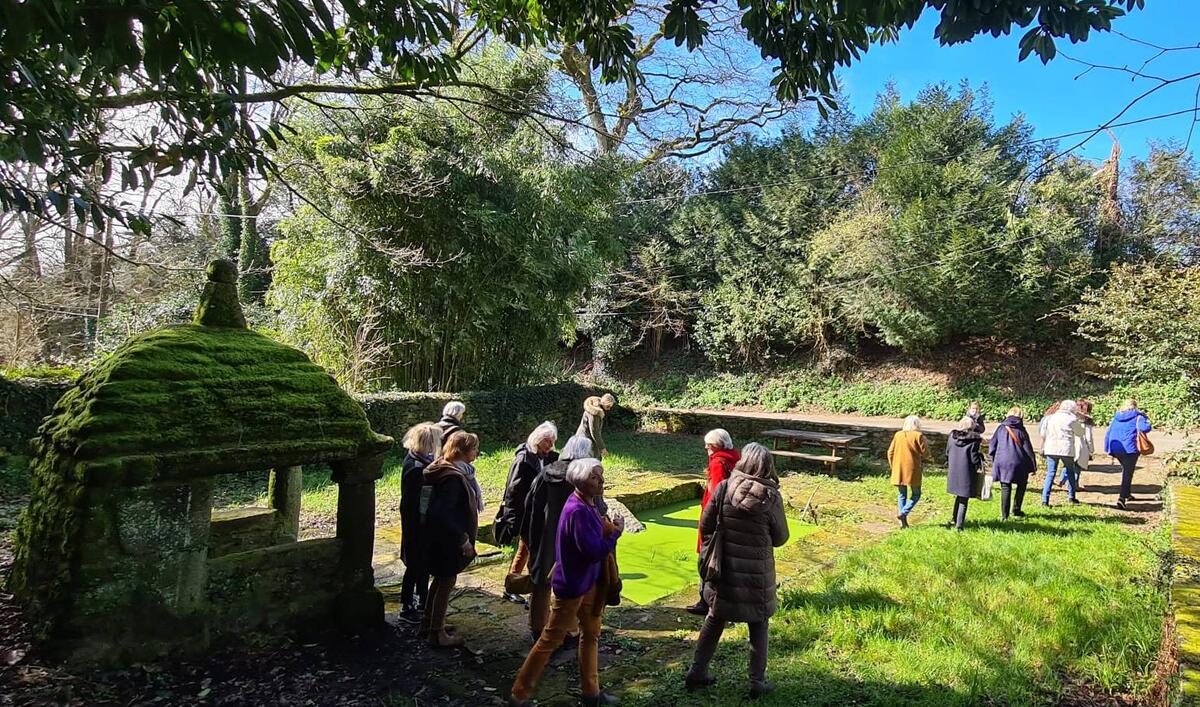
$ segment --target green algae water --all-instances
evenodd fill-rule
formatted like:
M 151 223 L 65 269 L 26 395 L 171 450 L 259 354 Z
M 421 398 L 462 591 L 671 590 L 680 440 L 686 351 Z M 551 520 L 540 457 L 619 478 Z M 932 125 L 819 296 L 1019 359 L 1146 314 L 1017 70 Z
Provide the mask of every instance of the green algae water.
M 638 604 L 649 604 L 697 583 L 697 527 L 701 510 L 699 500 L 692 500 L 637 514 L 647 529 L 641 533 L 624 535 L 619 542 L 617 553 L 623 584 L 623 597 Z M 814 532 L 818 528 L 789 518 L 790 542 Z

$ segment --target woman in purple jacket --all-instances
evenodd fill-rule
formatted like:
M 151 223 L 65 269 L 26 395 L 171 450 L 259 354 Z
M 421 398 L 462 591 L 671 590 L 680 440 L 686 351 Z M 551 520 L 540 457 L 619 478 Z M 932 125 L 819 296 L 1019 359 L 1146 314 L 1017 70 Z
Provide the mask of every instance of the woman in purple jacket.
M 1152 427 L 1147 418 L 1138 408 L 1135 400 L 1129 399 L 1124 402 L 1120 410 L 1114 416 L 1105 435 L 1105 451 L 1117 459 L 1122 469 L 1122 476 L 1117 507 L 1124 510 L 1127 501 L 1134 500 L 1131 491 L 1132 480 L 1139 454 L 1137 444 L 1137 432 L 1147 433 L 1151 431 Z
M 564 505 L 559 521 L 556 543 L 557 564 L 553 570 L 551 585 L 553 596 L 549 620 L 516 676 L 508 703 L 512 707 L 526 707 L 548 662 L 577 621 L 582 634 L 579 642 L 578 657 L 583 704 L 588 706 L 618 704 L 617 700 L 600 690 L 598 670 L 598 646 L 602 613 L 607 593 L 602 581 L 604 563 L 613 551 L 624 528 L 624 518 L 618 515 L 615 523 L 602 516 L 595 506 L 595 501 L 604 491 L 603 467 L 597 458 L 583 458 L 571 462 L 566 473 L 567 481 L 576 489 Z

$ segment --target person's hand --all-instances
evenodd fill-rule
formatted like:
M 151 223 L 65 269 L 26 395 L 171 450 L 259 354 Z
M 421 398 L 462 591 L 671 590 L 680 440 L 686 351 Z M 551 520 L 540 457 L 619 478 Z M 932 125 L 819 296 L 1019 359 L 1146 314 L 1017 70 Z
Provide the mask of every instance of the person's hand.
M 623 532 L 625 527 L 625 517 L 622 515 L 618 515 L 612 520 L 618 532 Z
M 474 547 L 471 543 L 467 542 L 461 546 L 462 556 L 466 559 L 472 559 L 476 556 L 476 551 Z

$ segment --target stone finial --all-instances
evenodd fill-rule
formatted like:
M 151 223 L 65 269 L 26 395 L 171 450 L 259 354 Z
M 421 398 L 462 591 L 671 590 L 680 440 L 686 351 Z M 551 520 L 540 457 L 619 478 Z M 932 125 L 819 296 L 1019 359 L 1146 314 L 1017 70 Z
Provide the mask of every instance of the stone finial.
M 214 260 L 207 267 L 208 281 L 205 285 L 193 319 L 194 324 L 217 327 L 247 328 L 247 324 L 239 302 L 237 287 L 237 266 L 229 260 Z

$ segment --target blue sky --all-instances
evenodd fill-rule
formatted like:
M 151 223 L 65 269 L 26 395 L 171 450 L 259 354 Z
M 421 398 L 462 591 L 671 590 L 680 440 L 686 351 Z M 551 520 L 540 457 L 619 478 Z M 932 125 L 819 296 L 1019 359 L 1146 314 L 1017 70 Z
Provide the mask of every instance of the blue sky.
M 892 81 L 905 100 L 911 100 L 922 87 L 940 81 L 956 84 L 966 78 L 975 88 L 986 82 L 998 122 L 1020 112 L 1036 127 L 1035 137 L 1046 137 L 1100 125 L 1124 108 L 1134 97 L 1158 84 L 1123 72 L 1094 69 L 1079 77 L 1088 68 L 1067 60 L 1066 55 L 1094 63 L 1137 68 L 1158 51 L 1112 33 L 1093 33 L 1087 42 L 1073 45 L 1067 40 L 1058 41 L 1059 56 L 1044 66 L 1035 55 L 1018 62 L 1018 44 L 1022 31 L 998 38 L 983 35 L 964 45 L 942 48 L 932 36 L 939 17 L 931 10 L 895 44 L 873 46 L 863 59 L 840 73 L 842 85 L 856 114 L 869 113 L 877 93 Z M 1194 46 L 1200 42 L 1200 0 L 1148 0 L 1145 9 L 1116 20 L 1113 28 L 1133 38 L 1162 46 Z M 1125 157 L 1144 156 L 1150 140 L 1176 138 L 1182 143 L 1187 137 L 1191 116 L 1184 115 L 1114 130 Z M 1167 86 L 1135 105 L 1121 121 L 1193 108 L 1200 80 Z M 1148 65 L 1143 72 L 1169 78 L 1200 71 L 1200 49 L 1167 53 Z M 1103 133 L 1075 153 L 1094 159 L 1104 159 L 1112 144 Z M 1190 144 L 1191 153 L 1200 157 L 1200 124 Z M 1063 141 L 1060 146 L 1065 148 L 1075 143 Z

